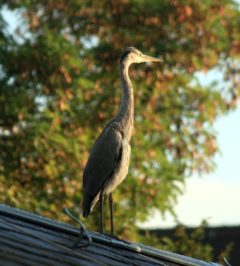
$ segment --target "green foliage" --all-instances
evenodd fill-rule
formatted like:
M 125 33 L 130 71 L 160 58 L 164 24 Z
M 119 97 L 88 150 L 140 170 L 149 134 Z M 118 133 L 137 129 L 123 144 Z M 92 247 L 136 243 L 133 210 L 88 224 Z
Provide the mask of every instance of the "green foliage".
M 142 240 L 146 243 L 152 245 L 161 249 L 188 256 L 207 261 L 212 261 L 217 262 L 224 264 L 223 258 L 229 259 L 233 247 L 232 243 L 228 244 L 225 248 L 216 255 L 213 246 L 206 241 L 205 236 L 206 232 L 205 231 L 207 225 L 204 221 L 199 227 L 189 232 L 185 226 L 179 225 L 175 230 L 173 238 L 170 238 L 166 236 L 162 237 L 158 237 L 153 234 L 155 233 L 147 232 L 142 236 Z
M 119 233 L 134 240 L 135 220 L 140 219 L 144 220 L 151 210 L 157 208 L 162 212 L 171 211 L 180 192 L 179 185 L 193 172 L 207 173 L 213 169 L 213 155 L 217 152 L 216 135 L 212 126 L 216 118 L 235 108 L 240 92 L 237 80 L 240 39 L 238 24 L 240 13 L 232 0 L 200 1 L 196 0 L 182 1 L 146 1 L 142 0 L 94 1 L 85 0 L 65 1 L 25 1 L 9 0 L 4 6 L 22 17 L 15 34 L 11 34 L 6 30 L 7 24 L 0 18 L 0 104 L 1 108 L 0 117 L 0 201 L 18 207 L 63 220 L 69 219 L 62 212 L 64 205 L 79 215 L 82 195 L 82 171 L 87 159 L 89 149 L 105 124 L 116 113 L 121 97 L 120 83 L 118 76 L 118 62 L 120 54 L 126 46 L 135 46 L 144 52 L 154 56 L 161 56 L 164 60 L 164 64 L 135 66 L 130 72 L 134 84 L 136 104 L 135 117 L 136 122 L 132 145 L 132 154 L 129 174 L 127 178 L 114 194 L 116 217 L 116 227 Z M 205 88 L 196 80 L 195 73 L 199 71 L 207 71 L 217 66 L 225 73 L 226 85 L 222 91 L 214 84 Z M 98 225 L 98 213 L 96 209 L 87 222 L 88 228 L 96 229 Z

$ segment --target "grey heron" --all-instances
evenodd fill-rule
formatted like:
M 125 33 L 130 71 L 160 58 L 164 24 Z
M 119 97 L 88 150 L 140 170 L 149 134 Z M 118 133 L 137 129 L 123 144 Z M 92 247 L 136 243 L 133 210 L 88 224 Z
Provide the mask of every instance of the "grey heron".
M 120 61 L 120 75 L 122 86 L 122 98 L 118 114 L 109 122 L 95 142 L 92 148 L 86 165 L 83 174 L 83 203 L 82 207 L 83 211 L 83 217 L 88 217 L 96 203 L 100 202 L 101 211 L 100 232 L 103 233 L 103 214 L 104 196 L 108 196 L 109 198 L 111 229 L 112 236 L 114 232 L 113 223 L 113 209 L 112 192 L 125 178 L 128 172 L 131 151 L 130 142 L 132 134 L 134 121 L 134 101 L 132 84 L 128 74 L 129 66 L 134 63 L 151 62 L 160 62 L 163 60 L 145 55 L 137 49 L 129 46 L 121 56 Z

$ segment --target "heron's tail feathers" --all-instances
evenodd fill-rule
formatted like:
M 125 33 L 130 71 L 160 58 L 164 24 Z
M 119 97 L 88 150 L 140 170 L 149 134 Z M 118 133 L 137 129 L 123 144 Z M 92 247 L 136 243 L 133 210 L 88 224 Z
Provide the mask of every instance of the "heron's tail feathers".
M 89 216 L 90 212 L 90 208 L 86 209 L 87 208 L 83 209 L 83 217 L 86 218 Z
M 91 208 L 91 201 L 90 197 L 91 198 L 89 194 L 88 193 L 84 193 L 82 208 L 83 212 L 83 217 L 86 218 L 89 216 Z
M 84 192 L 82 208 L 83 212 L 83 217 L 86 218 L 88 217 L 92 210 L 96 202 L 96 197 L 91 195 L 87 192 Z

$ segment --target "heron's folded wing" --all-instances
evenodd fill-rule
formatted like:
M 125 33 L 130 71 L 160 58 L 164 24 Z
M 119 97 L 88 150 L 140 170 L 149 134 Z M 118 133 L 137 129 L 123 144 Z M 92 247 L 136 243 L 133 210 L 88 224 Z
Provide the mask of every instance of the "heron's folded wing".
M 84 170 L 83 177 L 83 186 L 85 191 L 90 195 L 95 196 L 101 189 L 104 184 L 108 178 L 110 178 L 116 168 L 118 164 L 121 159 L 122 151 L 122 136 L 120 132 L 116 129 L 110 126 L 105 129 L 99 137 L 95 143 L 92 149 L 86 166 Z

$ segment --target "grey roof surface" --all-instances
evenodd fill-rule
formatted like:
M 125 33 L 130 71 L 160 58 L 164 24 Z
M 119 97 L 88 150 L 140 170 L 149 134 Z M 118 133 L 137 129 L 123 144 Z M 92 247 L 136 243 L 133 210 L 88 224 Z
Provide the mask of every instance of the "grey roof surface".
M 28 266 L 49 266 L 61 266 L 65 265 L 74 266 L 84 265 L 89 266 L 96 265 L 111 265 L 122 266 L 126 265 L 147 266 L 153 265 L 172 266 L 207 266 L 220 265 L 214 263 L 206 262 L 187 257 L 173 253 L 156 249 L 145 245 L 132 243 L 114 238 L 94 232 L 87 231 L 92 238 L 92 242 L 89 246 L 73 248 L 79 236 L 79 228 L 27 212 L 0 204 L 0 266 L 17 266 L 21 265 Z M 83 238 L 82 243 L 87 243 L 87 238 Z

